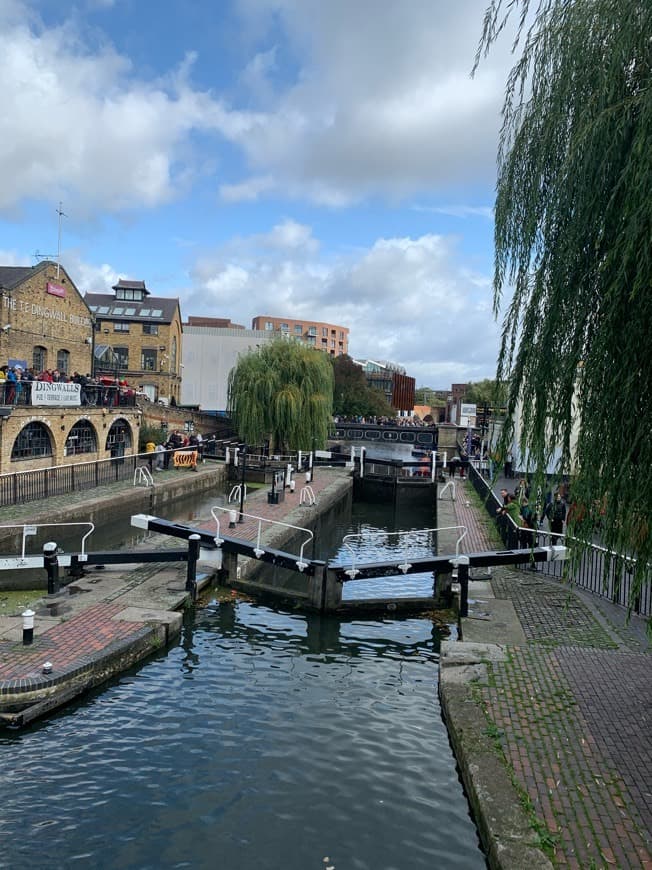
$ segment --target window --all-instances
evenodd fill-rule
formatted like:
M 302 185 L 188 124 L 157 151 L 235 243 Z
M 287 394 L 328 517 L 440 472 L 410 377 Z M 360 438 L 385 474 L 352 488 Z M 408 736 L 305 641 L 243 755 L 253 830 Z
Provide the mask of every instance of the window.
M 118 288 L 116 292 L 116 299 L 127 301 L 141 301 L 143 297 L 143 291 L 139 289 L 127 288 Z
M 112 310 L 112 314 L 117 315 L 122 315 L 124 312 L 124 307 L 114 307 Z
M 308 344 L 314 346 L 316 342 L 316 338 L 313 336 L 308 336 L 307 340 Z
M 328 331 L 327 327 L 322 327 L 321 334 L 322 332 L 322 337 L 327 337 L 328 335 Z
M 12 449 L 11 460 L 17 460 L 35 458 L 52 455 L 52 444 L 50 434 L 46 426 L 39 422 L 32 422 L 25 426 L 18 435 Z
M 150 316 L 151 314 L 151 309 L 147 308 L 140 309 L 139 316 L 143 317 Z
M 95 453 L 97 450 L 97 440 L 94 427 L 85 419 L 74 424 L 66 440 L 64 450 L 66 456 L 75 455 L 83 453 Z
M 344 339 L 344 332 L 342 331 L 341 330 L 339 334 L 339 338 L 342 342 Z
M 313 325 L 309 327 L 308 332 L 309 336 L 311 336 L 316 337 L 317 333 L 317 327 Z
M 123 420 L 117 420 L 111 427 L 107 435 L 105 449 L 111 453 L 111 456 L 119 456 L 124 455 L 124 450 L 131 447 L 132 442 L 130 426 Z
M 118 368 L 126 370 L 129 368 L 129 351 L 128 347 L 121 347 L 117 346 L 113 348 L 114 356 L 116 363 Z
M 295 334 L 298 335 L 302 335 L 303 333 L 303 325 L 301 324 L 295 324 L 294 329 Z
M 330 344 L 331 348 L 335 348 L 335 340 L 333 339 L 331 339 Z
M 60 349 L 57 353 L 57 368 L 60 373 L 67 374 L 69 373 L 69 359 L 70 355 L 68 351 L 64 349 Z
M 100 314 L 108 314 L 109 312 L 109 307 L 107 306 L 101 306 L 97 307 L 97 313 Z
M 46 369 L 47 357 L 47 349 L 42 346 L 36 346 L 33 348 L 32 359 L 32 363 L 35 373 L 38 374 Z
M 150 335 L 158 335 L 159 329 L 158 324 L 142 323 L 142 330 L 143 334 Z
M 128 307 L 127 309 L 126 307 L 124 312 L 126 316 L 132 316 L 136 314 L 136 309 L 132 307 Z
M 158 318 L 162 317 L 163 311 L 160 309 L 153 309 L 151 313 L 152 318 L 153 317 L 158 317 Z
M 273 322 L 269 321 L 265 321 L 265 330 L 268 331 L 272 331 L 274 330 L 274 326 Z
M 289 331 L 289 324 L 287 323 L 282 323 L 280 327 L 281 331 L 284 333 L 288 333 Z
M 128 322 L 121 322 L 117 321 L 119 322 L 114 322 L 113 327 L 115 332 L 119 332 L 128 333 L 130 325 Z
M 157 353 L 156 349 L 143 348 L 141 352 L 141 369 L 145 371 L 155 371 L 157 368 Z

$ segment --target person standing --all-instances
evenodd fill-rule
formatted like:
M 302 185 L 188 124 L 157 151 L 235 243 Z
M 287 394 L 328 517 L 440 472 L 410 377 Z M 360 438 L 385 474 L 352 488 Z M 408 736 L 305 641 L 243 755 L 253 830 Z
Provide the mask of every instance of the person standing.
M 505 478 L 512 479 L 514 475 L 513 470 L 513 455 L 511 450 L 508 450 L 506 454 L 504 466 Z
M 546 508 L 546 516 L 548 519 L 551 533 L 558 535 L 563 534 L 563 528 L 566 517 L 566 507 L 565 503 L 562 499 L 560 492 L 557 492 L 552 500 Z

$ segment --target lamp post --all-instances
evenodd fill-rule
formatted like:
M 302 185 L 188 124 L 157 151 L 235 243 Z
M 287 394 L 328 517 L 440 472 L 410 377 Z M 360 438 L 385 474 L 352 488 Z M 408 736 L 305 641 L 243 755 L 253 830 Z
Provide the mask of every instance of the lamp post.
M 247 444 L 243 444 L 239 454 L 239 460 L 241 463 L 241 479 L 240 494 L 239 523 L 244 523 L 244 507 L 246 471 Z

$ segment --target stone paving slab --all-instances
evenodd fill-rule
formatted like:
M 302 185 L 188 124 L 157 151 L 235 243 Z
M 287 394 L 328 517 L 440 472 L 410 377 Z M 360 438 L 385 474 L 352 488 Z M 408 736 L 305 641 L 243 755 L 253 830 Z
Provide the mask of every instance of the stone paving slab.
M 539 847 L 545 849 L 554 866 L 592 870 L 604 867 L 652 869 L 652 656 L 639 619 L 627 626 L 623 615 L 596 598 L 534 572 L 495 568 L 490 582 L 496 600 L 511 608 L 524 637 L 522 642 L 507 641 L 507 661 L 485 662 L 486 675 L 471 675 L 466 682 L 465 709 L 474 700 L 484 717 L 484 736 L 491 735 L 495 749 L 503 760 L 514 788 L 513 798 L 525 808 Z M 493 533 L 469 484 L 457 481 L 456 519 L 469 527 L 467 552 L 495 548 Z M 499 616 L 491 613 L 491 600 L 478 597 L 473 606 L 489 612 L 489 618 L 462 620 L 462 639 L 505 641 Z M 526 865 L 495 849 L 496 866 L 519 870 Z M 492 801 L 491 786 L 485 796 L 488 808 Z M 460 723 L 450 721 L 452 734 Z M 444 688 L 444 696 L 450 696 L 452 688 Z M 470 597 L 477 597 L 471 582 Z M 484 812 L 482 799 L 476 812 Z

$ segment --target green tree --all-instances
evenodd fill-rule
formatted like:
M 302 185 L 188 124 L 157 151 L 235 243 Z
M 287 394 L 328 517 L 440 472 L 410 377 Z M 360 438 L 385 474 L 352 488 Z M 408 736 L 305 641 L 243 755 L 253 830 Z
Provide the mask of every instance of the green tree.
M 327 355 L 294 341 L 281 339 L 264 345 L 256 351 L 244 355 L 230 372 L 228 384 L 228 408 L 233 423 L 241 437 L 250 444 L 261 444 L 267 438 L 275 450 L 310 450 L 313 446 L 324 447 L 332 419 L 333 375 L 332 366 Z
M 574 530 L 588 540 L 599 524 L 606 547 L 638 556 L 634 588 L 639 589 L 652 554 L 649 521 L 652 511 L 652 367 L 649 363 L 652 308 L 652 3 L 647 0 L 539 0 L 534 11 L 530 0 L 494 0 L 487 10 L 477 60 L 491 46 L 516 8 L 521 12 L 515 46 L 522 46 L 507 83 L 499 154 L 495 226 L 494 304 L 497 312 L 505 285 L 514 291 L 505 313 L 497 377 L 509 381 L 508 410 L 512 421 L 521 407 L 521 445 L 541 473 L 553 455 L 554 443 L 561 446 L 558 471 L 573 469 Z M 580 422 L 576 445 L 573 441 L 576 420 Z M 505 444 L 513 435 L 506 427 Z
M 333 359 L 334 389 L 333 409 L 335 414 L 345 417 L 368 416 L 395 416 L 395 411 L 386 400 L 384 395 L 380 390 L 369 388 L 363 369 L 353 361 L 350 356 L 343 354 Z
M 505 385 L 491 379 L 486 379 L 476 382 L 470 382 L 465 393 L 465 401 L 481 406 L 485 404 L 491 407 L 501 407 L 504 405 L 506 393 Z

